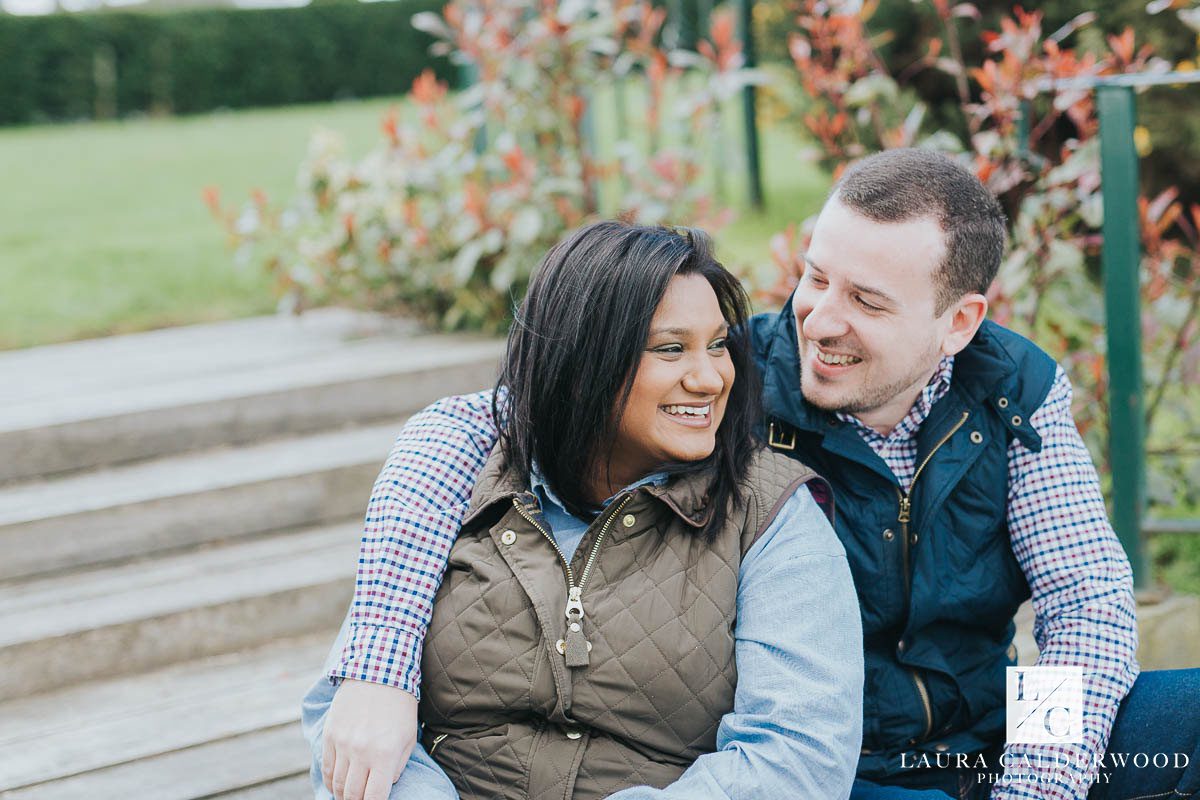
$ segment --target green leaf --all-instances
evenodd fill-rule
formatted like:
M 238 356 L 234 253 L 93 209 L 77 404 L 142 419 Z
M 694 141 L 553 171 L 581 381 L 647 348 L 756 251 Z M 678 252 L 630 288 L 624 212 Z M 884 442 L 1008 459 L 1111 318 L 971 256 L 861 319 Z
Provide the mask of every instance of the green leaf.
M 482 242 L 478 240 L 472 240 L 464 245 L 455 256 L 452 267 L 452 272 L 456 286 L 465 286 L 471 278 L 478 262 L 484 253 L 484 247 Z
M 531 244 L 536 240 L 542 229 L 542 217 L 540 212 L 536 207 L 526 206 L 516 214 L 509 228 L 509 238 L 515 245 L 525 246 Z

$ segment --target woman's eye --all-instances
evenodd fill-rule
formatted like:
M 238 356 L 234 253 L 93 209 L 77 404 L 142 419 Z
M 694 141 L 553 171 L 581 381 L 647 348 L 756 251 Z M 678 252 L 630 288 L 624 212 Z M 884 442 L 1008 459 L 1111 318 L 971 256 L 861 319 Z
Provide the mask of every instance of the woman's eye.
M 656 353 L 671 354 L 679 354 L 683 352 L 683 347 L 679 344 L 671 344 L 667 345 L 663 345 L 653 348 L 652 351 Z
M 728 340 L 724 338 L 712 342 L 709 347 L 710 350 L 722 350 L 726 349 Z

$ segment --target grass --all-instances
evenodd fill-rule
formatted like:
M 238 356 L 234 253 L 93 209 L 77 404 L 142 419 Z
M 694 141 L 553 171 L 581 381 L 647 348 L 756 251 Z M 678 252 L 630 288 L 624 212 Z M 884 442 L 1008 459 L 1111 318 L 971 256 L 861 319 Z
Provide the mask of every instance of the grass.
M 252 187 L 261 187 L 274 199 L 288 196 L 311 132 L 320 125 L 343 131 L 352 147 L 363 149 L 376 138 L 378 118 L 390 101 L 381 100 L 275 110 L 223 113 L 180 119 L 149 119 L 0 130 L 0 174 L 6 177 L 0 202 L 0 350 L 193 322 L 234 318 L 272 311 L 275 303 L 267 277 L 256 270 L 235 268 L 221 231 L 200 199 L 204 186 L 218 185 L 226 198 L 242 202 Z
M 313 131 L 321 126 L 344 134 L 350 154 L 363 155 L 379 138 L 379 119 L 395 98 L 280 109 L 221 113 L 178 119 L 146 119 L 0 130 L 0 169 L 7 186 L 0 201 L 0 350 L 189 323 L 233 318 L 270 312 L 275 304 L 269 278 L 253 267 L 235 268 L 220 228 L 210 217 L 200 197 L 204 186 L 218 186 L 226 204 L 240 205 L 253 187 L 262 188 L 276 202 L 292 196 L 295 172 Z M 736 268 L 769 264 L 768 238 L 788 224 L 816 211 L 829 180 L 795 156 L 799 142 L 785 132 L 764 131 L 762 147 L 768 211 L 743 214 L 719 236 L 720 253 Z M 737 104 L 730 104 L 727 134 L 732 142 L 741 142 Z M 744 178 L 731 169 L 726 182 L 735 203 L 743 190 Z

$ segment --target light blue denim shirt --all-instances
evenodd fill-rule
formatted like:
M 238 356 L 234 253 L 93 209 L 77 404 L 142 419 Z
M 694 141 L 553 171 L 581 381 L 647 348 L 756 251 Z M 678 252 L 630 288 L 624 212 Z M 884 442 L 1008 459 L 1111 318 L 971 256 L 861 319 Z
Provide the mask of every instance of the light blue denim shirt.
M 747 800 L 785 798 L 804 800 L 836 800 L 849 797 L 861 744 L 863 673 L 862 633 L 857 599 L 845 553 L 828 520 L 804 487 L 787 501 L 776 518 L 742 560 L 736 602 L 735 649 L 738 677 L 733 710 L 724 715 L 717 733 L 716 750 L 697 759 L 678 780 L 665 788 L 633 787 L 611 795 L 612 800 Z M 459 797 L 445 774 L 418 743 L 390 798 L 395 799 L 445 800 Z M 569 560 L 590 523 L 569 514 L 546 485 L 535 476 L 531 482 L 543 506 L 544 520 Z M 334 689 L 322 678 L 305 701 L 305 721 L 311 742 L 319 742 L 319 729 Z M 320 751 L 315 747 L 314 787 L 318 797 L 330 797 L 320 782 Z M 661 481 L 665 476 L 653 475 L 633 485 Z M 330 656 L 341 652 L 336 642 Z

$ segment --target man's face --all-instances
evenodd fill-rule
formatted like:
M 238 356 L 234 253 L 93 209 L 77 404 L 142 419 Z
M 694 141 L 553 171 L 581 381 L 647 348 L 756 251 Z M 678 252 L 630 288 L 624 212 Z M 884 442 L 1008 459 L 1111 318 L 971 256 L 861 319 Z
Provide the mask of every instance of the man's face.
M 828 202 L 819 216 L 806 257 L 806 267 L 792 302 L 799 336 L 802 389 L 805 399 L 817 408 L 854 414 L 866 424 L 886 433 L 904 417 L 932 375 L 945 349 L 955 306 L 935 317 L 937 289 L 934 276 L 945 254 L 945 237 L 935 218 L 923 217 L 898 223 L 877 223 L 844 206 L 836 197 Z

